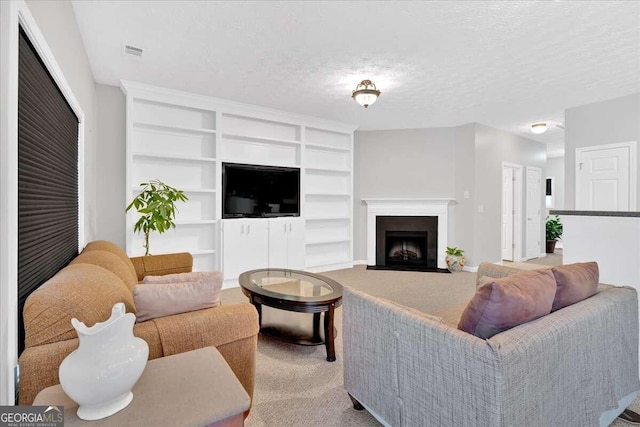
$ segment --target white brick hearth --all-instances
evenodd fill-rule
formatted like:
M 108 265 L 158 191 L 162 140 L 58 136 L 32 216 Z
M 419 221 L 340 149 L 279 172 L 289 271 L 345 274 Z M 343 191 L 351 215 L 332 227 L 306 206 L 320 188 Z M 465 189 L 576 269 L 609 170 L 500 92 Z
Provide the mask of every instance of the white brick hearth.
M 429 198 L 420 199 L 416 198 L 370 198 L 366 199 L 362 199 L 367 205 L 367 265 L 372 266 L 376 266 L 376 216 L 437 216 L 438 222 L 437 264 L 438 268 L 446 268 L 446 261 L 445 263 L 448 229 L 448 214 L 449 204 L 455 199 Z

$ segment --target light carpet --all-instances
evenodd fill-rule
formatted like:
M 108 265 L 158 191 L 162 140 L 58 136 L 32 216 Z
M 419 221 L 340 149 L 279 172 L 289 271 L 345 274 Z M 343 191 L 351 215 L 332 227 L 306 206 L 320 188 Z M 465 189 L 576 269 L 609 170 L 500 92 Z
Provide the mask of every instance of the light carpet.
M 563 265 L 563 256 L 562 249 L 557 248 L 553 254 L 546 254 L 546 256 L 540 258 L 536 258 L 523 262 L 517 262 L 503 261 L 503 265 L 526 270 L 530 270 L 552 266 Z
M 381 425 L 366 411 L 357 411 L 353 409 L 351 402 L 343 386 L 342 307 L 336 309 L 335 324 L 338 331 L 335 342 L 337 361 L 326 362 L 326 351 L 324 346 L 301 346 L 286 343 L 259 335 L 254 398 L 251 414 L 244 423 L 248 427 L 285 426 L 377 426 Z M 446 307 L 453 302 L 460 304 L 469 300 L 475 290 L 475 274 L 464 272 L 454 274 L 368 270 L 362 265 L 353 268 L 322 273 L 342 284 L 354 287 L 379 297 L 392 299 L 401 304 L 420 309 L 427 305 L 436 309 Z M 222 303 L 229 304 L 248 301 L 238 288 L 222 290 Z M 302 314 L 307 317 L 310 325 L 312 316 Z
M 338 333 L 335 340 L 337 361 L 327 363 L 325 346 L 302 346 L 290 344 L 259 335 L 254 398 L 251 414 L 244 423 L 248 427 L 295 426 L 324 426 L 328 427 L 349 426 L 377 426 L 381 425 L 366 411 L 355 411 L 343 386 L 342 308 L 337 308 L 335 322 Z M 420 309 L 426 306 L 437 309 L 453 304 L 462 304 L 469 300 L 475 291 L 475 274 L 464 272 L 453 274 L 367 270 L 362 265 L 353 268 L 322 273 L 339 282 L 379 297 L 391 299 L 401 304 Z M 248 301 L 238 288 L 222 290 L 222 304 Z M 640 412 L 640 398 L 631 404 L 630 409 Z M 614 421 L 613 427 L 629 426 L 621 421 Z M 311 323 L 311 315 L 301 315 L 308 317 Z

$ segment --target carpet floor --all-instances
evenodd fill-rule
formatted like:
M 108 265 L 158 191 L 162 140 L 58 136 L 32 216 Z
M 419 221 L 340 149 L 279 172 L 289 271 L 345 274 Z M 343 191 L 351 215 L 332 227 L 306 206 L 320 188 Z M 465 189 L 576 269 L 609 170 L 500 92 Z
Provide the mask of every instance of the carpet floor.
M 337 427 L 342 426 L 379 426 L 378 421 L 367 412 L 354 410 L 348 396 L 343 387 L 342 307 L 336 309 L 335 324 L 338 331 L 335 342 L 337 361 L 327 363 L 325 346 L 301 346 L 286 343 L 259 335 L 254 398 L 251 414 L 245 421 L 246 427 L 294 426 L 298 427 L 309 426 Z M 392 299 L 397 302 L 418 309 L 428 308 L 435 310 L 454 304 L 465 304 L 475 292 L 475 274 L 464 272 L 453 274 L 367 270 L 362 266 L 322 273 L 339 282 L 379 297 Z M 248 301 L 238 288 L 222 290 L 222 304 L 229 304 Z M 305 321 L 311 324 L 311 316 L 307 314 L 287 313 L 292 316 L 291 321 Z M 640 397 L 629 408 L 640 413 Z M 612 427 L 620 427 L 630 425 L 616 420 Z M 263 312 L 265 320 L 272 312 L 265 306 Z

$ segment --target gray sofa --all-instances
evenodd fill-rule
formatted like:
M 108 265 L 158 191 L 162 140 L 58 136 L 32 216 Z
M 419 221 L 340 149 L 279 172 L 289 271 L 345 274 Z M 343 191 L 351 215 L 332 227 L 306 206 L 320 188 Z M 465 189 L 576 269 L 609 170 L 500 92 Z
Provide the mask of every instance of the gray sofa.
M 356 407 L 361 404 L 386 426 L 586 426 L 608 425 L 635 398 L 640 387 L 638 372 L 638 298 L 633 288 L 599 285 L 597 295 L 484 340 L 457 329 L 455 316 L 444 319 L 345 287 L 343 300 L 344 384 Z M 514 273 L 491 264 L 482 264 L 477 276 L 500 277 Z M 461 314 L 463 307 L 452 309 Z

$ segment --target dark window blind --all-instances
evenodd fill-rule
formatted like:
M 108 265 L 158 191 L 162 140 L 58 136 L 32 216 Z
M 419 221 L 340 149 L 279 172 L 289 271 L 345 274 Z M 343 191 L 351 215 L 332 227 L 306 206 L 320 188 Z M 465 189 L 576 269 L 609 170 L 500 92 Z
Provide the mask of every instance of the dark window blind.
M 24 326 L 22 314 L 25 301 L 30 294 L 67 264 L 78 254 L 78 120 L 24 32 L 20 28 L 19 53 L 18 121 L 18 321 L 19 353 L 24 349 Z

